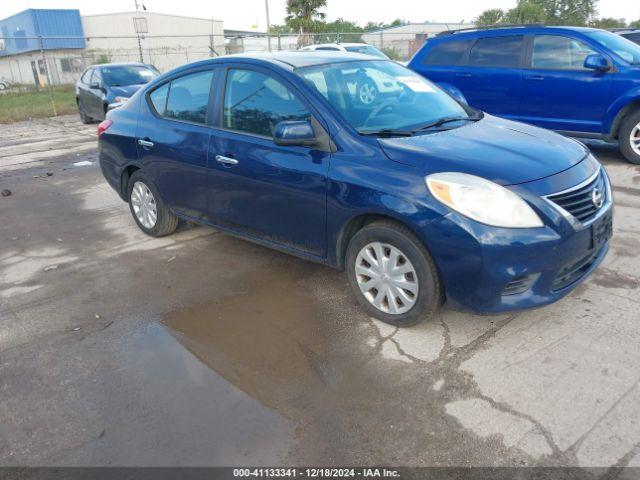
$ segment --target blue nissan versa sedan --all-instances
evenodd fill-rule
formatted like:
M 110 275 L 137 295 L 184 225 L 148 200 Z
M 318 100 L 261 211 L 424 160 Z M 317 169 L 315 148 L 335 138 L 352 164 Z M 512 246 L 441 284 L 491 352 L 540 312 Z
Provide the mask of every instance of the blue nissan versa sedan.
M 412 58 L 408 67 L 434 82 L 452 85 L 460 90 L 470 105 L 495 115 L 555 130 L 576 137 L 618 140 L 621 152 L 629 162 L 640 165 L 640 46 L 616 34 L 598 29 L 574 27 L 548 27 L 530 26 L 497 28 L 447 32 L 428 41 Z
M 563 297 L 593 271 L 605 256 L 612 230 L 612 196 L 606 171 L 581 143 L 545 130 L 488 115 L 464 105 L 424 78 L 397 63 L 359 54 L 322 52 L 293 52 L 263 56 L 233 56 L 211 59 L 180 67 L 150 82 L 99 125 L 100 164 L 105 177 L 130 208 L 137 225 L 151 237 L 172 234 L 180 219 L 199 222 L 296 255 L 344 270 L 359 302 L 373 317 L 405 327 L 433 314 L 445 296 L 451 301 L 477 311 L 497 312 L 543 305 Z M 355 87 L 364 74 L 402 84 L 402 90 L 378 95 L 374 103 L 361 103 Z

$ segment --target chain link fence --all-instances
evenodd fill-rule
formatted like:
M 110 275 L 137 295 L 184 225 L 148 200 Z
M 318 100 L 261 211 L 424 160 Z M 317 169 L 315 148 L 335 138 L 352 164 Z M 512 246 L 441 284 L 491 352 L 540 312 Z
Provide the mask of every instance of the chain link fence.
M 333 43 L 367 43 L 377 48 L 394 60 L 405 61 L 425 42 L 430 34 L 384 32 L 308 33 L 296 35 L 286 34 L 264 34 L 226 31 L 224 35 L 170 35 L 156 36 L 144 35 L 112 37 L 24 37 L 22 41 L 37 40 L 38 49 L 0 57 L 0 94 L 12 94 L 38 91 L 42 93 L 49 92 L 52 116 L 57 115 L 59 110 L 56 92 L 62 90 L 71 90 L 86 69 L 95 64 L 126 62 L 143 62 L 152 65 L 162 73 L 187 63 L 203 59 L 232 54 L 275 51 L 295 51 L 310 45 Z M 51 49 L 52 41 L 62 41 L 83 38 L 87 47 L 82 49 Z

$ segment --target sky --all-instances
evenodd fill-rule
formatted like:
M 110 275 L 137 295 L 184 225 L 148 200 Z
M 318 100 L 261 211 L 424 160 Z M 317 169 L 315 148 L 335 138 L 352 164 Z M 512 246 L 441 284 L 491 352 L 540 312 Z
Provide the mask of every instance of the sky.
M 516 0 L 328 0 L 325 12 L 329 20 L 343 18 L 363 25 L 370 21 L 377 22 L 390 22 L 397 18 L 402 18 L 414 22 L 450 22 L 471 21 L 483 11 L 490 8 L 500 8 L 507 9 L 515 6 Z M 143 0 L 147 10 L 162 13 L 211 18 L 224 21 L 225 29 L 244 29 L 257 28 L 264 31 L 266 25 L 265 14 L 265 0 Z M 75 8 L 80 10 L 82 14 L 92 14 L 131 11 L 135 10 L 135 0 L 111 0 L 107 2 L 94 0 L 0 0 L 0 19 L 28 8 Z M 640 19 L 640 0 L 599 0 L 599 16 L 623 18 L 629 21 Z M 269 4 L 271 25 L 284 23 L 286 0 L 268 0 Z

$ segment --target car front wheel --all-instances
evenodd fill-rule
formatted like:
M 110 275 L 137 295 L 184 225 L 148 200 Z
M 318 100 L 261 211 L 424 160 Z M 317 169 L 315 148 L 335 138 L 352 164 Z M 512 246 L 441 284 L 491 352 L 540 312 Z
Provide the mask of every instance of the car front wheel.
M 346 258 L 346 266 L 349 282 L 360 304 L 372 316 L 392 325 L 404 327 L 414 325 L 434 314 L 441 303 L 443 294 L 440 278 L 432 258 L 422 243 L 409 229 L 395 222 L 385 220 L 370 224 L 356 233 L 349 243 Z
M 636 111 L 625 119 L 622 124 L 619 134 L 619 139 L 620 149 L 626 159 L 633 164 L 640 164 L 640 111 Z
M 128 197 L 131 212 L 139 228 L 148 235 L 155 237 L 159 237 L 171 234 L 175 231 L 178 225 L 178 219 L 166 206 L 160 197 L 159 193 L 154 185 L 138 170 L 130 177 L 128 185 Z

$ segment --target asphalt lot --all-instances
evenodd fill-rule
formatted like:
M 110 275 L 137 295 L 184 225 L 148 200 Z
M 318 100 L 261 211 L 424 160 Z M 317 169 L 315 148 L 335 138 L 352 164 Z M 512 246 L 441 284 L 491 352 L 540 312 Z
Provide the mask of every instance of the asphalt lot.
M 593 146 L 613 180 L 616 203 L 615 234 L 609 256 L 595 274 L 571 295 L 550 307 L 507 315 L 482 316 L 445 309 L 438 318 L 414 328 L 400 330 L 370 319 L 359 310 L 342 274 L 202 227 L 184 228 L 173 236 L 155 240 L 145 236 L 135 225 L 128 208 L 103 180 L 96 162 L 95 125 L 83 126 L 73 116 L 5 125 L 0 131 L 0 189 L 9 188 L 13 194 L 0 201 L 0 465 L 418 465 L 422 466 L 513 465 L 640 466 L 640 167 L 630 165 L 611 147 Z

